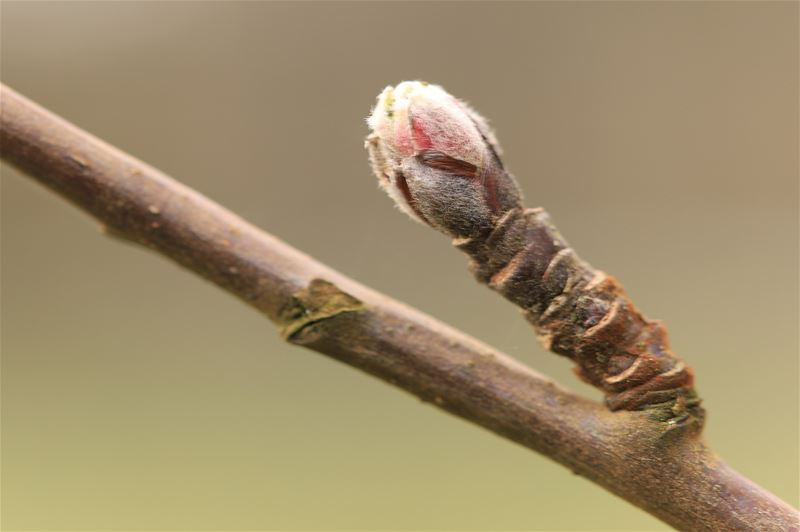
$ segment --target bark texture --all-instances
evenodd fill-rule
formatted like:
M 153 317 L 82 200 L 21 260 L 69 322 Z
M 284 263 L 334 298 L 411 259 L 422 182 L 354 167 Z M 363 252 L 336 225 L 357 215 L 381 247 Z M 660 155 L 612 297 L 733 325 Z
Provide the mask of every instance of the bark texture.
M 478 279 L 523 309 L 525 316 L 535 326 L 540 341 L 549 350 L 568 357 L 576 362 L 575 372 L 580 378 L 604 391 L 608 406 L 613 410 L 646 410 L 657 419 L 673 426 L 689 422 L 702 423 L 704 412 L 694 388 L 692 370 L 670 350 L 665 326 L 660 322 L 648 320 L 639 312 L 616 279 L 591 267 L 571 249 L 542 209 L 524 209 L 520 206 L 506 211 L 490 229 L 473 237 L 456 240 L 455 245 L 471 257 L 471 269 Z

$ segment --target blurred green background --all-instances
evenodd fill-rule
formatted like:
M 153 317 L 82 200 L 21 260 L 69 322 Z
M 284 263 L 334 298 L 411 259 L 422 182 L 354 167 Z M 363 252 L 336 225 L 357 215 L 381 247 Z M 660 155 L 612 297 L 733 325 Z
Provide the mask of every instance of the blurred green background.
M 287 241 L 351 276 L 457 326 L 589 396 L 599 395 L 573 378 L 568 361 L 543 351 L 513 307 L 470 279 L 464 259 L 441 235 L 405 219 L 379 189 L 362 150 L 366 115 L 381 88 L 404 79 L 432 80 L 470 102 L 491 120 L 531 206 L 544 205 L 581 256 L 621 279 L 642 310 L 669 323 L 673 348 L 695 368 L 708 412 L 707 438 L 731 465 L 795 505 L 798 498 L 798 3 L 778 3 L 312 3 L 2 2 L 2 80 L 72 122 L 163 170 Z M 149 252 L 103 238 L 91 219 L 5 165 L 2 182 L 2 525 L 4 530 L 311 530 L 660 530 L 662 523 L 548 460 L 453 417 L 339 363 L 281 342 L 271 324 L 233 298 Z

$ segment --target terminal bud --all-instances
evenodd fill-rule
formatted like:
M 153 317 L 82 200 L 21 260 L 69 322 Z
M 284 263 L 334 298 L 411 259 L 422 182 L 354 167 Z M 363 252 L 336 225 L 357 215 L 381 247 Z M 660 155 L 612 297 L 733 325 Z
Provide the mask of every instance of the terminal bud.
M 500 149 L 485 120 L 466 104 L 455 98 L 438 86 L 416 81 L 405 81 L 394 87 L 388 87 L 379 95 L 377 103 L 367 121 L 371 131 L 366 143 L 373 169 L 382 186 L 402 210 L 418 221 L 429 225 L 454 238 L 470 238 L 491 230 L 499 218 L 510 210 L 521 206 L 521 195 L 514 178 L 506 172 L 499 157 Z

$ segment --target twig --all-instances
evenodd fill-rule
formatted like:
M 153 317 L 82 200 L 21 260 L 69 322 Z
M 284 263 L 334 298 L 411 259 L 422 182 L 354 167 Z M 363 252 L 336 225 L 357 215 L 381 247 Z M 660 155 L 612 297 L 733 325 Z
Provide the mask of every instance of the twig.
M 477 279 L 519 306 L 546 348 L 574 360 L 579 377 L 604 391 L 611 410 L 648 410 L 652 416 L 674 428 L 687 423 L 702 423 L 705 414 L 693 387 L 693 371 L 670 350 L 664 325 L 644 318 L 625 294 L 619 282 L 580 259 L 561 236 L 543 209 L 524 209 L 521 190 L 500 160 L 500 147 L 484 119 L 477 112 L 436 85 L 410 81 L 384 89 L 369 120 L 372 131 L 366 143 L 375 174 L 390 196 L 411 216 L 453 238 L 453 244 L 470 256 L 471 268 Z
M 156 250 L 242 299 L 276 323 L 290 342 L 321 352 L 370 373 L 448 411 L 524 445 L 555 460 L 678 528 L 697 530 L 797 530 L 797 511 L 724 465 L 706 446 L 696 430 L 669 430 L 639 411 L 614 412 L 566 391 L 511 358 L 423 314 L 355 282 L 258 229 L 189 188 L 59 118 L 3 86 L 0 113 L 2 157 L 97 218 L 113 234 Z

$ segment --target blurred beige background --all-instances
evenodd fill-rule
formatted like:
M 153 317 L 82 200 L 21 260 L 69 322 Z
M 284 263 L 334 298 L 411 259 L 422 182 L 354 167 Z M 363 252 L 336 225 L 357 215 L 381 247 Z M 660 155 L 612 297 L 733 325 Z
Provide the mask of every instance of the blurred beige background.
M 531 206 L 544 205 L 583 258 L 621 278 L 641 309 L 668 322 L 674 349 L 694 366 L 709 415 L 706 436 L 731 465 L 795 505 L 798 498 L 798 3 L 778 3 L 214 3 L 2 2 L 2 81 L 86 129 L 173 175 L 320 260 L 471 333 L 594 398 L 599 394 L 575 381 L 567 360 L 544 352 L 514 308 L 471 280 L 463 258 L 443 237 L 404 218 L 377 187 L 362 148 L 367 113 L 381 88 L 404 79 L 432 80 L 470 102 L 492 121 Z M 661 530 L 665 525 L 555 464 L 322 356 L 283 344 L 270 324 L 235 299 L 148 252 L 101 237 L 92 220 L 4 165 L 2 185 L 2 525 L 4 530 L 501 530 Z

